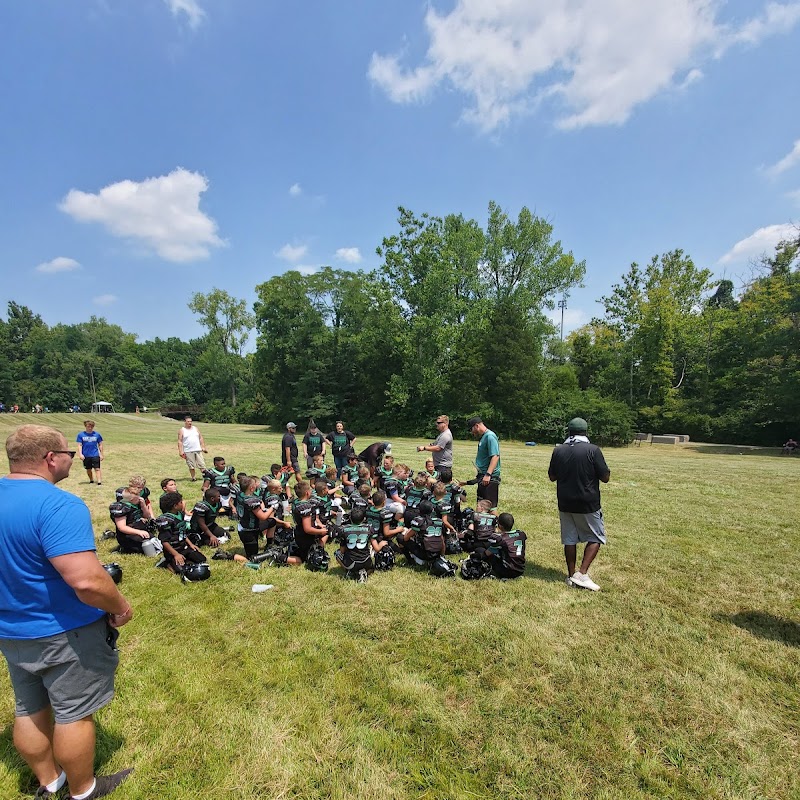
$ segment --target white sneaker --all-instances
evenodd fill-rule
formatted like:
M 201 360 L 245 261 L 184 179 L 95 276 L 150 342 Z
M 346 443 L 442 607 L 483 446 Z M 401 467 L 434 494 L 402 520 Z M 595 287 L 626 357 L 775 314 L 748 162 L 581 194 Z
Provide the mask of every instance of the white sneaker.
M 600 586 L 593 581 L 591 579 L 587 574 L 583 574 L 577 571 L 576 571 L 569 580 L 573 586 L 575 586 L 596 592 L 600 590 Z

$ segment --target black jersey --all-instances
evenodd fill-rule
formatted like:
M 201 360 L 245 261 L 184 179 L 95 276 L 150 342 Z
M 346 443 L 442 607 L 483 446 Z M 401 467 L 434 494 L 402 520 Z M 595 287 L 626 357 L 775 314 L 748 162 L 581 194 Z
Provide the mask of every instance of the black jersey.
M 236 512 L 239 519 L 239 523 L 242 530 L 257 530 L 259 527 L 259 520 L 254 513 L 262 507 L 261 498 L 255 495 L 247 495 L 241 494 L 237 497 L 236 504 Z
M 313 494 L 310 499 L 316 510 L 316 515 L 320 525 L 325 525 L 330 521 L 332 514 L 332 499 L 326 495 L 324 496 Z
M 186 538 L 189 531 L 189 526 L 182 514 L 178 515 L 170 513 L 165 513 L 156 518 L 155 523 L 159 538 L 163 544 L 168 544 L 178 551 L 189 544 Z
M 209 488 L 217 488 L 222 496 L 228 496 L 234 489 L 234 477 L 236 473 L 235 469 L 231 464 L 223 470 L 218 470 L 214 468 L 203 470 L 203 478 L 209 483 Z
M 523 574 L 525 565 L 526 533 L 520 530 L 514 530 L 507 532 L 500 530 L 490 536 L 488 549 L 492 554 L 500 558 L 504 566 L 509 570 L 521 575 Z
M 414 531 L 414 535 L 418 542 L 429 555 L 437 555 L 442 553 L 444 544 L 443 525 L 441 519 L 433 517 L 429 517 L 420 515 L 414 518 L 411 522 L 410 527 Z
M 141 508 L 138 503 L 134 504 L 129 502 L 120 500 L 110 504 L 109 509 L 110 517 L 112 522 L 120 521 L 131 527 L 134 523 L 141 521 L 143 517 Z
M 379 520 L 379 527 L 378 534 L 380 539 L 384 538 L 384 530 L 386 526 L 393 527 L 395 521 L 394 516 L 394 512 L 385 508 L 380 509 Z
M 491 513 L 485 512 L 475 512 L 472 520 L 475 540 L 477 545 L 486 546 L 490 537 L 494 534 L 497 523 L 497 517 Z
M 306 471 L 306 478 L 313 486 L 317 480 L 327 480 L 325 472 L 326 472 L 327 467 L 324 463 L 322 467 L 313 467 L 313 466 Z
M 362 497 L 359 493 L 354 491 L 349 495 L 348 501 L 351 511 L 356 508 L 364 508 L 365 514 L 370 505 L 369 500 Z
M 457 514 L 460 510 L 460 504 L 466 497 L 466 491 L 456 482 L 454 481 L 447 485 L 446 488 L 451 505 Z
M 284 514 L 284 508 L 282 499 L 280 495 L 270 494 L 266 494 L 263 499 L 263 503 L 267 509 L 272 509 L 273 513 L 273 518 L 283 520 Z
M 205 500 L 201 500 L 196 503 L 191 512 L 190 527 L 190 531 L 196 533 L 202 533 L 199 523 L 201 519 L 209 529 L 214 524 L 218 515 L 220 508 L 219 504 L 215 505 Z
M 381 513 L 385 510 L 374 507 L 370 504 L 367 508 L 366 513 L 366 523 L 369 524 L 372 529 L 376 534 L 380 534 L 382 527 Z
M 303 526 L 303 520 L 307 518 L 311 520 L 313 526 L 315 522 L 317 514 L 317 508 L 311 498 L 300 501 L 295 501 L 292 507 L 292 515 L 295 527 L 295 533 L 304 533 Z
M 358 465 L 352 465 L 352 466 L 348 464 L 343 467 L 341 471 L 342 477 L 346 476 L 353 484 L 357 483 L 358 475 Z
M 430 500 L 433 506 L 433 515 L 440 519 L 447 516 L 452 525 L 452 519 L 450 519 L 453 509 L 449 497 L 445 495 L 444 497 L 438 500 L 434 499 Z
M 402 497 L 403 491 L 403 481 L 395 476 L 393 475 L 385 476 L 381 475 L 380 480 L 380 485 L 389 500 L 393 500 L 395 496 Z
M 407 507 L 413 509 L 417 508 L 422 501 L 430 499 L 431 495 L 430 491 L 426 488 L 418 488 L 412 485 L 412 487 L 407 490 L 406 497 Z
M 370 548 L 370 542 L 376 540 L 377 536 L 369 524 L 363 523 L 344 526 L 342 530 L 341 541 L 346 549 L 353 551 L 369 552 Z

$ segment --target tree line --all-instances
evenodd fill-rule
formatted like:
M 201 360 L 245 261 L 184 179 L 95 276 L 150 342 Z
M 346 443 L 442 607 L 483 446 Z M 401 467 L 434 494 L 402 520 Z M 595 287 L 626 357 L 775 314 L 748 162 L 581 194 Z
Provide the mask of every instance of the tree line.
M 449 413 L 455 430 L 468 417 L 479 413 L 502 436 L 545 442 L 561 439 L 566 421 L 577 414 L 590 420 L 593 440 L 609 444 L 628 442 L 635 430 L 686 433 L 698 440 L 776 444 L 795 431 L 800 395 L 800 279 L 798 275 L 799 235 L 762 259 L 737 297 L 731 280 L 715 282 L 680 249 L 653 258 L 644 268 L 633 262 L 601 304 L 605 313 L 562 340 L 545 313 L 583 281 L 586 267 L 554 237 L 553 225 L 523 208 L 514 219 L 492 202 L 485 226 L 456 214 L 439 217 L 399 208 L 398 229 L 377 248 L 382 267 L 369 272 L 323 268 L 309 276 L 292 270 L 257 285 L 254 308 L 218 289 L 193 295 L 188 301 L 207 333 L 188 342 L 175 338 L 138 342 L 135 336 L 99 317 L 80 324 L 47 326 L 34 311 L 11 301 L 0 329 L 0 399 L 28 408 L 36 402 L 53 410 L 90 405 L 94 396 L 121 406 L 202 405 L 206 420 L 283 424 L 312 417 L 323 427 L 342 417 L 352 430 L 389 435 L 427 435 L 437 413 Z M 255 353 L 245 353 L 247 339 L 255 331 Z

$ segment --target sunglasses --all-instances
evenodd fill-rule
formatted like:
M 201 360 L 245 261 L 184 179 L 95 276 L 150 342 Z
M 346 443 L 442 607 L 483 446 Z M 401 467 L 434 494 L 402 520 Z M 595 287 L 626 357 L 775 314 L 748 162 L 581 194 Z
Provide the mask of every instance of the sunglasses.
M 50 453 L 57 454 L 65 454 L 69 455 L 72 460 L 75 456 L 78 451 L 70 450 L 51 450 L 43 456 L 45 460 Z

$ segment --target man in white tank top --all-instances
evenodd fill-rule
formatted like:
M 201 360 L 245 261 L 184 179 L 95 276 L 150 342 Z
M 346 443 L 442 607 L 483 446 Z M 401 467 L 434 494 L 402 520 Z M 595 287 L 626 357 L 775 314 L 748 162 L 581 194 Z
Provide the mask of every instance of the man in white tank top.
M 179 430 L 178 439 L 178 450 L 180 457 L 185 459 L 190 472 L 191 480 L 196 482 L 196 469 L 204 470 L 206 466 L 202 453 L 208 453 L 202 435 L 197 427 L 192 425 L 192 417 L 187 415 L 184 422 L 184 426 Z

